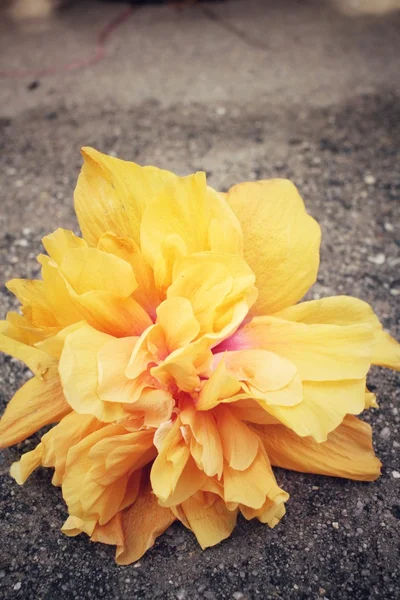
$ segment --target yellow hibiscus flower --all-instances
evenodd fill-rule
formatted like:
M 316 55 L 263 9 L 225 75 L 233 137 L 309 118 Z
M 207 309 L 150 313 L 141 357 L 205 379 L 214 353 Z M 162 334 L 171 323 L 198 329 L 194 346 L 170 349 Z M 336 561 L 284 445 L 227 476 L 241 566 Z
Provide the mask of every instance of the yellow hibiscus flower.
M 1 447 L 17 443 L 47 424 L 58 423 L 43 436 L 39 445 L 11 466 L 11 474 L 20 485 L 40 465 L 54 468 L 53 484 L 61 487 L 70 514 L 62 529 L 68 536 L 86 532 L 92 540 L 116 545 L 116 560 L 121 565 L 137 560 L 176 518 L 194 532 L 202 548 L 216 544 L 231 534 L 239 512 L 274 527 L 284 515 L 288 494 L 277 485 L 271 466 L 372 482 L 380 473 L 380 461 L 374 456 L 370 426 L 354 416 L 376 404 L 374 395 L 366 391 L 366 376 L 371 364 L 400 369 L 400 346 L 385 332 L 369 305 L 352 297 L 335 297 L 296 304 L 316 280 L 319 261 L 320 228 L 306 210 L 294 185 L 285 179 L 238 184 L 223 195 L 208 187 L 203 173 L 181 178 L 169 172 L 116 159 L 86 147 L 75 194 L 75 206 L 83 238 L 60 228 L 43 240 L 47 254 L 38 256 L 43 270 L 41 281 L 13 280 L 6 285 L 21 302 L 21 314 L 9 313 L 1 324 L 0 349 L 25 362 L 35 375 L 12 398 L 0 422 Z

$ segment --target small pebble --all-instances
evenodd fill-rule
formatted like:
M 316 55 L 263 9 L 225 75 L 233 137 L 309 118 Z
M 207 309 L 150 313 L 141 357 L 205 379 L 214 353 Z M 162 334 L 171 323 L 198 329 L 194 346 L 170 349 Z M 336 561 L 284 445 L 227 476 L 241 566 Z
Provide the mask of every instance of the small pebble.
M 332 522 L 332 527 L 338 530 L 339 528 L 339 523 L 337 522 Z
M 319 489 L 319 487 L 314 485 L 312 487 L 313 492 L 314 491 L 320 490 Z
M 364 177 L 364 182 L 368 185 L 374 185 L 376 182 L 376 178 L 372 175 L 369 174 Z
M 241 592 L 234 592 L 232 596 L 233 596 L 234 600 L 240 600 L 244 598 L 244 594 Z
M 385 222 L 384 225 L 384 229 L 388 232 L 392 232 L 394 231 L 394 227 L 393 227 L 392 223 L 388 222 Z
M 362 569 L 361 572 L 361 576 L 365 577 L 370 575 L 370 570 L 368 569 Z
M 392 474 L 393 478 L 398 479 L 400 479 L 400 472 L 394 470 L 393 472 L 392 470 Z
M 216 111 L 219 116 L 224 116 L 226 113 L 226 108 L 224 107 L 218 107 Z
M 396 448 L 400 448 L 400 443 L 396 441 L 393 441 L 393 447 Z
M 379 437 L 382 439 L 389 439 L 391 434 L 390 428 L 388 427 L 384 427 L 379 434 Z
M 13 587 L 13 589 L 17 591 L 21 589 L 22 584 L 21 582 L 17 582 Z
M 379 266 L 384 264 L 386 259 L 385 255 L 383 253 L 379 253 L 375 255 L 368 256 L 368 261 L 374 264 Z
M 400 289 L 396 288 L 392 288 L 391 290 L 390 288 L 390 294 L 394 296 L 399 296 L 400 294 Z

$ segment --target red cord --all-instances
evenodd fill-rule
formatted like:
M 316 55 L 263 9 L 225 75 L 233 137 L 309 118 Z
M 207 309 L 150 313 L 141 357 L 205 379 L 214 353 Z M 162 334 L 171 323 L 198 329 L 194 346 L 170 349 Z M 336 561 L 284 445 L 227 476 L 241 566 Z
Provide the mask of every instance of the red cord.
M 122 11 L 102 28 L 97 38 L 95 50 L 92 55 L 85 58 L 70 63 L 48 67 L 41 70 L 20 70 L 0 71 L 0 78 L 7 78 L 11 79 L 27 77 L 33 78 L 37 78 L 61 73 L 65 73 L 89 67 L 98 63 L 106 56 L 106 43 L 111 34 L 121 25 L 125 22 L 135 9 L 132 5 Z

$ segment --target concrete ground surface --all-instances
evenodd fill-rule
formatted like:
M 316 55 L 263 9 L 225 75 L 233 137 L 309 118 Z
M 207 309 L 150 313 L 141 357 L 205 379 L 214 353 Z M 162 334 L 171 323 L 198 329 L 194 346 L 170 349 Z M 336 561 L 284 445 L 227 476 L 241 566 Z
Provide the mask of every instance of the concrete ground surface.
M 326 0 L 235 1 L 197 5 L 178 13 L 165 6 L 144 7 L 131 14 L 109 40 L 106 58 L 94 66 L 67 74 L 60 71 L 48 77 L 35 76 L 37 70 L 81 59 L 92 52 L 99 30 L 125 6 L 82 1 L 61 13 L 46 31 L 22 31 L 4 20 L 0 25 L 0 72 L 5 76 L 0 81 L 0 203 L 1 315 L 17 304 L 2 284 L 11 277 L 37 277 L 41 236 L 59 226 L 78 229 L 72 206 L 72 193 L 80 165 L 79 146 L 88 145 L 143 164 L 155 164 L 184 174 L 203 168 L 211 184 L 223 190 L 236 181 L 281 176 L 290 178 L 298 185 L 310 212 L 320 221 L 323 232 L 321 273 L 309 297 L 347 293 L 372 303 L 387 329 L 400 338 L 400 209 L 400 83 L 398 63 L 400 13 L 350 16 Z M 376 483 L 366 484 L 276 470 L 278 482 L 291 494 L 286 516 L 273 531 L 257 522 L 241 521 L 230 539 L 202 553 L 191 533 L 176 523 L 136 565 L 115 567 L 112 547 L 91 543 L 84 535 L 70 540 L 58 531 L 67 514 L 59 490 L 51 486 L 51 472 L 39 469 L 21 489 L 7 475 L 11 462 L 38 443 L 39 435 L 0 454 L 1 541 L 0 546 L 0 597 L 10 599 L 149 599 L 206 600 L 297 599 L 354 600 L 399 598 L 400 440 L 399 377 L 385 370 L 373 369 L 368 386 L 376 392 L 381 407 L 365 416 L 374 427 L 376 452 L 383 462 L 382 476 Z M 29 374 L 19 363 L 3 355 L 0 359 L 0 402 L 4 405 Z M 23 68 L 31 71 L 28 77 L 14 77 Z

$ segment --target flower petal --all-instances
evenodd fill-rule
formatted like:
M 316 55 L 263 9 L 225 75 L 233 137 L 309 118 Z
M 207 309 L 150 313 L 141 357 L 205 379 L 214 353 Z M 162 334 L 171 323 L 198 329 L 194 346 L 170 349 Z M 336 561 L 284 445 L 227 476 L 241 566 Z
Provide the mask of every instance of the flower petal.
M 348 415 L 343 421 L 329 436 L 325 443 L 318 443 L 310 437 L 300 437 L 282 425 L 256 426 L 256 432 L 261 438 L 271 462 L 275 466 L 302 472 L 326 475 L 364 481 L 372 481 L 379 477 L 381 463 L 375 456 L 372 444 L 372 431 L 369 425 L 353 416 Z
M 319 263 L 320 229 L 315 220 L 306 213 L 304 204 L 296 188 L 291 182 L 281 179 L 238 184 L 229 190 L 227 200 L 239 220 L 243 232 L 245 260 L 256 274 L 256 284 L 259 291 L 259 297 L 252 310 L 252 314 L 270 314 L 293 304 L 300 300 L 316 280 Z
M 121 513 L 121 523 L 123 535 L 123 545 L 117 547 L 116 556 L 116 562 L 120 565 L 126 565 L 139 560 L 148 549 L 153 546 L 156 538 L 160 535 L 173 523 L 176 518 L 170 509 L 159 506 L 157 498 L 152 492 L 150 486 L 146 486 L 140 493 L 134 504 L 129 508 Z
M 169 298 L 159 305 L 157 309 L 157 323 L 159 323 L 164 331 L 167 349 L 169 353 L 178 348 L 186 346 L 196 338 L 200 330 L 200 325 L 194 315 L 192 306 L 188 299 L 176 296 Z
M 140 469 L 154 458 L 155 449 L 152 443 L 152 432 L 148 430 L 133 432 L 128 431 L 122 424 L 110 424 L 90 434 L 69 449 L 62 484 L 63 495 L 71 514 L 84 520 L 97 519 L 100 525 L 107 523 L 121 508 L 127 504 L 126 499 L 128 493 L 129 502 L 134 501 L 137 495 L 141 476 Z
M 72 408 L 80 414 L 90 414 L 105 422 L 117 420 L 127 415 L 122 405 L 115 402 L 105 402 L 98 396 L 98 388 L 99 376 L 97 355 L 103 346 L 114 338 L 98 331 L 88 325 L 85 325 L 69 335 L 66 339 L 59 364 L 59 372 L 65 397 Z
M 237 471 L 246 471 L 254 461 L 259 451 L 259 441 L 257 437 L 248 426 L 235 417 L 228 408 L 224 406 L 220 406 L 215 412 L 220 440 L 221 438 L 222 449 L 225 460 L 231 468 Z
M 303 401 L 295 406 L 268 406 L 268 413 L 291 429 L 300 437 L 311 436 L 318 442 L 324 442 L 327 438 L 328 434 L 336 428 L 347 414 L 359 414 L 365 409 L 365 379 L 357 380 L 330 381 L 320 382 L 316 381 L 308 382 L 303 382 Z
M 178 236 L 185 245 L 187 253 L 200 252 L 206 250 L 231 254 L 239 254 L 241 250 L 241 231 L 237 219 L 224 199 L 206 185 L 205 173 L 197 173 L 186 177 L 171 179 L 154 199 L 148 202 L 144 211 L 141 226 L 141 246 L 147 261 L 153 265 L 162 252 L 163 242 L 172 234 Z
M 210 477 L 217 475 L 221 477 L 223 469 L 223 451 L 216 419 L 211 412 L 202 412 L 196 411 L 193 405 L 188 405 L 180 414 L 180 418 L 183 425 L 189 427 L 191 435 L 190 444 L 190 451 L 198 467 L 206 473 Z
M 86 241 L 92 246 L 96 246 L 101 235 L 108 232 L 112 232 L 122 238 L 131 238 L 139 245 L 139 233 L 142 216 L 146 203 L 162 189 L 168 180 L 173 180 L 177 177 L 170 172 L 152 167 L 144 167 L 103 154 L 91 148 L 82 148 L 84 162 L 74 194 L 75 208 L 81 230 Z
M 179 416 L 170 431 L 166 435 L 163 440 L 157 456 L 152 466 L 150 478 L 153 491 L 159 499 L 161 505 L 166 506 L 173 506 L 186 500 L 201 488 L 207 478 L 206 474 L 198 468 L 194 460 L 190 454 L 190 450 L 182 434 L 182 423 Z
M 259 439 L 259 450 L 252 464 L 245 470 L 236 470 L 230 467 L 226 464 L 224 470 L 223 481 L 225 502 L 229 503 L 233 506 L 238 504 L 255 509 L 261 509 L 265 504 L 267 498 L 278 505 L 287 500 L 288 494 L 281 489 L 277 484 L 274 476 L 267 455 Z M 241 505 L 242 513 L 243 509 Z
M 363 324 L 371 326 L 374 336 L 371 361 L 374 364 L 394 369 L 400 370 L 400 344 L 382 329 L 382 325 L 369 304 L 359 299 L 347 296 L 336 296 L 305 302 L 285 309 L 275 316 L 291 321 L 301 322 L 309 324 L 321 323 L 346 326 L 356 324 Z
M 131 337 L 119 338 L 112 338 L 99 348 L 97 355 L 98 377 L 98 384 L 97 391 L 98 395 L 102 400 L 110 402 L 127 403 L 133 402 L 140 395 L 140 389 L 136 394 L 136 382 L 126 377 L 125 372 L 134 348 L 139 338 L 136 336 Z
M 272 500 L 267 497 L 263 506 L 258 509 L 250 508 L 246 506 L 241 506 L 240 508 L 241 512 L 246 519 L 250 520 L 256 517 L 261 523 L 268 524 L 270 528 L 274 528 L 279 522 L 286 512 L 285 503 L 288 498 L 288 496 L 284 491 L 282 494 L 277 496 Z
M 42 463 L 43 451 L 43 445 L 40 443 L 35 449 L 22 455 L 21 459 L 18 461 L 13 463 L 10 468 L 10 474 L 19 485 L 22 485 L 35 469 L 39 467 Z
M 60 265 L 65 255 L 70 249 L 77 248 L 87 248 L 86 242 L 81 238 L 76 236 L 72 231 L 59 228 L 52 233 L 43 237 L 42 242 L 45 249 L 48 254 L 53 261 Z
M 10 355 L 26 364 L 31 371 L 40 378 L 44 376 L 50 367 L 56 364 L 55 360 L 45 352 L 24 343 L 10 336 L 13 332 L 13 328 L 8 321 L 0 321 L 0 351 Z
M 167 297 L 181 296 L 190 300 L 194 314 L 202 327 L 202 332 L 212 332 L 217 333 L 223 331 L 226 337 L 236 329 L 241 322 L 233 322 L 234 306 L 244 303 L 248 311 L 257 297 L 257 291 L 254 285 L 255 275 L 240 256 L 210 252 L 200 252 L 180 259 L 175 265 L 173 271 L 173 281 L 167 292 Z M 226 328 L 232 323 L 232 331 L 227 332 Z M 241 320 L 246 316 L 247 311 L 241 315 Z
M 363 323 L 345 326 L 339 325 L 305 324 L 272 317 L 255 317 L 252 321 L 222 344 L 222 348 L 262 348 L 286 358 L 295 365 L 302 380 L 318 381 L 331 380 L 356 379 L 365 377 L 370 367 L 373 343 L 373 334 L 371 326 Z
M 174 511 L 183 524 L 194 533 L 202 549 L 213 546 L 230 536 L 236 525 L 238 509 L 231 511 L 227 509 L 224 501 L 218 496 L 214 494 L 199 491 L 190 498 L 175 508 Z
M 58 421 L 72 410 L 63 394 L 56 364 L 48 368 L 41 378 L 33 377 L 18 390 L 8 404 L 0 422 L 0 447 L 6 447 L 24 440 L 44 426 Z
M 250 349 L 234 352 L 224 352 L 223 357 L 227 370 L 237 378 L 241 383 L 243 391 L 248 393 L 250 397 L 263 401 L 268 405 L 275 404 L 288 406 L 298 404 L 302 399 L 302 386 L 295 366 L 288 360 L 271 352 L 265 350 Z M 217 353 L 215 357 L 217 361 L 219 357 Z
M 145 260 L 139 247 L 133 240 L 120 238 L 110 232 L 101 236 L 97 247 L 104 252 L 108 252 L 122 259 L 132 266 L 138 286 L 133 293 L 134 298 L 146 311 L 152 318 L 155 318 L 156 308 L 161 303 L 161 296 L 155 284 L 153 271 Z
M 124 260 L 112 254 L 100 250 L 96 248 L 73 248 L 66 252 L 60 265 L 61 272 L 77 294 L 80 295 L 93 291 L 98 291 L 109 292 L 121 297 L 125 297 L 130 296 L 137 287 L 137 283 L 131 265 Z

